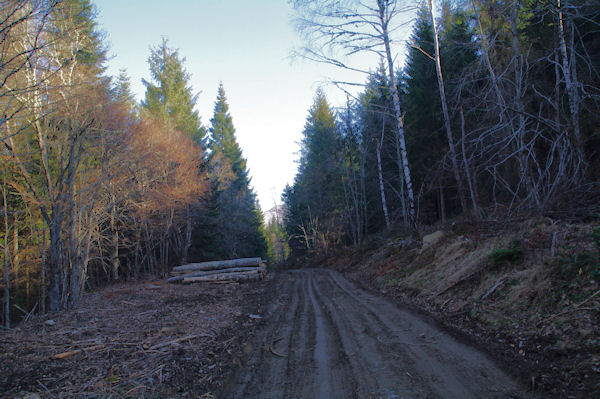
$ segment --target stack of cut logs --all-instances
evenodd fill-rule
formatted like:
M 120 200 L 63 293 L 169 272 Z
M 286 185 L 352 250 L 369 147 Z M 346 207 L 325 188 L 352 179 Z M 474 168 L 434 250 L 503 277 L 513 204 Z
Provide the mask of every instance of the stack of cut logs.
M 260 258 L 240 258 L 242 259 L 224 260 L 188 264 L 174 267 L 171 273 L 173 276 L 166 281 L 175 282 L 187 283 L 209 281 L 215 282 L 234 281 L 258 280 L 263 278 L 266 271 L 266 266 L 264 261 Z

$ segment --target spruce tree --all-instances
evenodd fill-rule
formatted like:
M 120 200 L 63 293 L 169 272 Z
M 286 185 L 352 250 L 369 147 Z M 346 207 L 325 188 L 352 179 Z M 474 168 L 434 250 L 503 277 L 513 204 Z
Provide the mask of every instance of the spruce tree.
M 199 145 L 204 146 L 205 130 L 201 123 L 198 113 L 194 108 L 197 96 L 192 94 L 192 89 L 189 83 L 190 76 L 183 67 L 185 59 L 180 57 L 177 49 L 170 48 L 167 41 L 164 37 L 160 46 L 151 49 L 151 54 L 148 61 L 153 82 L 142 80 L 146 88 L 145 98 L 142 102 L 142 116 L 147 115 L 158 120 L 166 126 L 172 127 L 190 137 Z M 181 255 L 181 263 L 187 263 L 191 247 L 193 252 L 202 243 L 201 234 L 194 234 L 194 230 L 200 225 L 205 218 L 204 211 L 199 207 L 193 207 L 187 206 L 185 211 L 187 221 L 184 242 Z
M 422 9 L 418 14 L 411 38 L 411 46 L 408 52 L 407 62 L 404 71 L 404 80 L 406 87 L 404 97 L 407 112 L 405 118 L 405 124 L 407 132 L 407 144 L 409 151 L 409 161 L 413 168 L 413 174 L 416 187 L 420 187 L 433 164 L 439 160 L 446 151 L 447 145 L 442 128 L 443 122 L 434 62 L 427 54 L 433 54 L 432 26 L 426 10 Z
M 235 257 L 264 256 L 266 252 L 266 245 L 263 228 L 263 217 L 255 194 L 250 186 L 250 180 L 246 162 L 235 136 L 235 130 L 222 83 L 219 87 L 210 128 L 209 146 L 211 151 L 209 162 L 209 166 L 213 189 L 211 195 L 209 207 L 216 220 L 212 236 L 206 239 L 212 244 L 205 255 L 212 257 Z
M 365 90 L 360 99 L 360 118 L 362 150 L 365 154 L 366 176 L 365 187 L 367 191 L 367 219 L 370 232 L 378 231 L 382 226 L 388 227 L 385 214 L 385 207 L 391 215 L 399 207 L 394 203 L 397 195 L 392 197 L 391 193 L 402 193 L 404 176 L 397 150 L 397 130 L 395 126 L 392 95 L 387 77 L 385 66 L 381 63 L 377 70 L 370 75 L 367 81 Z
M 240 188 L 248 186 L 250 183 L 248 175 L 247 166 L 240 147 L 236 140 L 232 117 L 231 117 L 223 85 L 219 84 L 217 99 L 215 103 L 213 118 L 211 120 L 209 147 L 214 154 L 221 154 L 229 163 L 236 177 L 234 183 Z
M 202 143 L 205 137 L 205 132 L 198 113 L 194 108 L 196 103 L 197 95 L 193 95 L 190 83 L 190 76 L 183 67 L 186 58 L 180 58 L 178 50 L 169 47 L 167 39 L 163 39 L 162 43 L 157 47 L 151 49 L 151 54 L 148 60 L 152 81 L 143 80 L 146 90 L 145 98 L 142 102 L 142 108 L 152 116 L 172 126 L 176 129 L 188 135 L 198 143 Z
M 130 78 L 125 69 L 121 69 L 113 85 L 112 91 L 112 95 L 115 101 L 124 105 L 130 109 L 135 110 L 139 109 L 136 103 L 135 97 L 131 89 L 131 83 Z
M 343 222 L 339 219 L 344 212 L 342 158 L 338 144 L 337 127 L 334 115 L 323 92 L 319 89 L 316 94 L 304 127 L 301 145 L 298 171 L 292 187 L 286 187 L 283 197 L 287 209 L 286 226 L 289 236 L 294 238 L 290 243 L 292 251 L 297 255 L 308 249 L 327 250 L 328 245 L 336 243 L 341 239 Z

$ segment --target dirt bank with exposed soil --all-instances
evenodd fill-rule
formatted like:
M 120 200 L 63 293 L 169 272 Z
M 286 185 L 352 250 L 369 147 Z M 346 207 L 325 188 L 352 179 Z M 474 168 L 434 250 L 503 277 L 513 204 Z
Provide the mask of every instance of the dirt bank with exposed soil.
M 464 333 L 527 381 L 527 385 L 543 397 L 570 398 L 600 397 L 600 226 L 598 222 L 582 223 L 538 218 L 515 221 L 448 224 L 428 229 L 442 231 L 428 246 L 399 234 L 391 234 L 386 237 L 372 237 L 360 248 L 348 248 L 315 263 L 341 271 L 350 280 L 365 288 L 382 294 L 396 302 L 433 316 L 440 324 L 451 330 Z

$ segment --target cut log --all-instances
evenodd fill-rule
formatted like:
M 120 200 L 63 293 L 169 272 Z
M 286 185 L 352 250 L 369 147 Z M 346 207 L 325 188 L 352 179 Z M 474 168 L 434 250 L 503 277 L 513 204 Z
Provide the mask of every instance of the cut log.
M 252 271 L 246 272 L 224 273 L 209 275 L 205 276 L 191 277 L 183 277 L 182 283 L 202 282 L 217 281 L 235 281 L 256 280 L 261 279 L 263 275 L 257 269 Z
M 224 260 L 205 262 L 188 264 L 174 267 L 173 272 L 204 271 L 231 268 L 249 266 L 260 266 L 263 262 L 261 258 L 239 258 L 241 259 Z
M 243 272 L 250 272 L 256 270 L 263 273 L 265 272 L 266 268 L 262 267 L 237 267 L 239 268 L 234 268 L 204 271 L 190 272 L 186 274 L 172 277 L 167 280 L 169 282 L 174 282 L 181 281 L 185 278 L 192 277 L 198 277 L 211 275 L 216 274 L 221 274 Z
M 201 269 L 183 270 L 185 271 L 177 270 L 172 270 L 170 274 L 174 276 L 180 276 L 187 275 L 193 273 L 210 272 L 214 271 L 218 272 L 222 272 L 226 270 L 231 270 L 233 269 L 243 271 L 247 271 L 255 269 L 260 266 L 252 265 L 254 266 L 243 266 L 227 268 L 220 268 Z

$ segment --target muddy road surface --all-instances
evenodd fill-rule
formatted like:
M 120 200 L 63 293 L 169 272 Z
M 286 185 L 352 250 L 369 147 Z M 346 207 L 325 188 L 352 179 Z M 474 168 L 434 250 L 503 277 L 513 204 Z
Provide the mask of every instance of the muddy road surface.
M 232 376 L 219 397 L 230 398 L 487 398 L 521 398 L 530 397 L 526 390 L 485 354 L 457 340 L 420 316 L 396 306 L 390 302 L 358 288 L 334 271 L 321 269 L 303 269 L 279 275 L 276 287 L 279 293 L 264 316 L 265 321 L 252 343 L 245 344 L 249 358 L 242 368 Z

